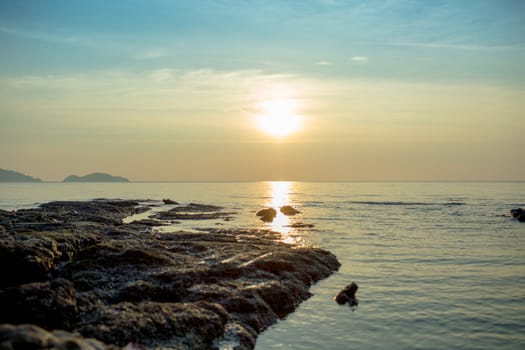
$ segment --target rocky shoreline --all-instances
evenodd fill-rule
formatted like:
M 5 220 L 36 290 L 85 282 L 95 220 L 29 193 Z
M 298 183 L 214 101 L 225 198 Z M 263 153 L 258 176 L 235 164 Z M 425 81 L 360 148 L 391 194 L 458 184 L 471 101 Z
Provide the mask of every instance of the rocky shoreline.
M 198 204 L 178 205 L 157 213 L 146 219 L 124 224 L 123 218 L 150 210 L 153 203 L 124 200 L 96 200 L 87 202 L 51 202 L 34 209 L 0 212 L 0 349 L 45 348 L 89 349 L 148 348 L 193 349 L 253 349 L 258 334 L 276 321 L 292 312 L 300 302 L 308 298 L 311 284 L 330 275 L 340 267 L 335 255 L 322 249 L 289 245 L 279 242 L 279 233 L 264 230 L 244 229 L 210 229 L 199 232 L 159 232 L 153 227 L 180 220 L 202 220 L 211 219 L 232 220 L 233 214 L 215 206 Z

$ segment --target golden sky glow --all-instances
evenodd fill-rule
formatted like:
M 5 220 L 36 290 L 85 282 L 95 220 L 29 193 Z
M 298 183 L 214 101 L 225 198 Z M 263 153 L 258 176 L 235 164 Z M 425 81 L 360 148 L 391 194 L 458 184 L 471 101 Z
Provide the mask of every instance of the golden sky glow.
M 0 168 L 19 171 L 47 180 L 61 180 L 68 175 L 103 171 L 138 181 L 165 180 L 525 180 L 525 164 L 520 161 L 525 144 L 523 117 L 525 108 L 525 1 L 490 1 L 476 7 L 457 1 L 416 2 L 403 0 L 357 2 L 309 0 L 304 2 L 184 1 L 137 1 L 131 4 L 98 0 L 76 3 L 62 0 L 48 1 L 0 2 L 0 81 Z

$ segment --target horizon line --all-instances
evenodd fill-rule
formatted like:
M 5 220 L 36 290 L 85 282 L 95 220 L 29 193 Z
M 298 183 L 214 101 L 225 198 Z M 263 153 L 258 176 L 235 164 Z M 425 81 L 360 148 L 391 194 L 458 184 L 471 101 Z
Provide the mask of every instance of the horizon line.
M 135 181 L 131 180 L 127 181 L 91 181 L 69 182 L 65 182 L 62 180 L 42 180 L 40 181 L 0 181 L 0 183 L 29 183 L 33 184 L 44 183 L 63 183 L 68 184 L 72 183 L 76 184 L 81 183 L 102 183 L 109 184 L 144 183 L 246 183 L 269 182 L 293 182 L 316 183 L 367 183 L 365 182 L 372 183 L 510 183 L 525 182 L 525 179 L 496 179 L 492 180 L 482 179 L 443 179 L 439 180 L 435 179 L 429 179 L 425 180 L 421 179 L 406 180 L 382 179 L 378 180 L 366 179 L 325 180 L 264 180 L 260 179 L 256 180 L 193 180 L 188 179 L 180 180 L 139 180 Z

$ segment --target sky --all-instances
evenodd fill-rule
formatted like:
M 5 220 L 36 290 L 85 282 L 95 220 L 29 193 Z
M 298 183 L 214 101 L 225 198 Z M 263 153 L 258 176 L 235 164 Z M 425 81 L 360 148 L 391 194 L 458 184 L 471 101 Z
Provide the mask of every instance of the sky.
M 433 1 L 397 0 L 373 1 L 313 0 L 294 1 L 256 0 L 166 0 L 14 1 L 0 0 L 0 168 L 15 170 L 50 181 L 61 180 L 71 174 L 82 175 L 100 171 L 127 177 L 133 181 L 251 181 L 266 180 L 313 181 L 525 180 L 525 0 L 467 0 Z M 293 117 L 298 122 L 285 136 L 267 129 L 286 130 Z M 261 119 L 271 123 L 267 128 L 261 126 Z

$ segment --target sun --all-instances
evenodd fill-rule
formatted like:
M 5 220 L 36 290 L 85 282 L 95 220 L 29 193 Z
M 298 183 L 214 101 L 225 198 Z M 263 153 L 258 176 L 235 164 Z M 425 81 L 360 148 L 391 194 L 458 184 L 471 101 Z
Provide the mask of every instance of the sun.
M 277 99 L 265 101 L 259 105 L 260 114 L 256 115 L 255 122 L 258 129 L 271 136 L 278 138 L 282 138 L 293 134 L 299 131 L 302 125 L 302 117 L 297 114 L 297 104 L 292 99 Z

